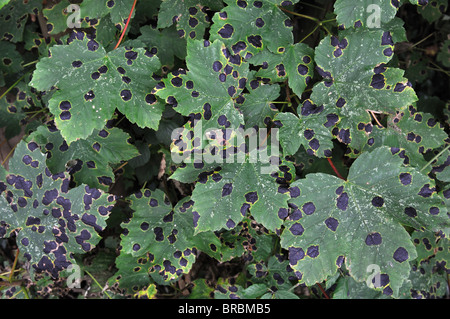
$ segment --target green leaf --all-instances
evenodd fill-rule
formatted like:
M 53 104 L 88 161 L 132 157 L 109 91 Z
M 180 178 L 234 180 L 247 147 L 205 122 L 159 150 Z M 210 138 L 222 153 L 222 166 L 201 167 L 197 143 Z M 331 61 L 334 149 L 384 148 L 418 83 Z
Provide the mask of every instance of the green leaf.
M 284 53 L 288 46 L 293 44 L 292 26 L 292 22 L 278 7 L 281 1 L 257 1 L 249 2 L 245 1 L 225 0 L 227 6 L 219 12 L 214 15 L 210 32 L 212 40 L 221 39 L 234 54 L 239 54 L 246 59 L 250 58 L 267 47 L 272 53 Z
M 54 35 L 64 31 L 68 28 L 68 23 L 69 19 L 73 12 L 66 10 L 70 4 L 69 0 L 64 0 L 60 2 L 42 10 L 43 16 L 47 19 L 46 25 L 48 34 Z
M 373 264 L 379 267 L 383 279 L 379 288 L 384 294 L 397 296 L 400 287 L 409 275 L 410 267 L 408 262 L 416 258 L 417 254 L 409 235 L 402 225 L 406 225 L 418 229 L 428 229 L 448 233 L 450 223 L 445 209 L 436 193 L 434 182 L 411 167 L 402 165 L 403 160 L 399 155 L 399 149 L 381 147 L 371 152 L 360 155 L 350 168 L 348 179 L 344 181 L 333 176 L 319 173 L 307 175 L 305 179 L 298 180 L 290 185 L 300 191 L 301 196 L 290 200 L 292 211 L 285 223 L 285 230 L 281 236 L 281 246 L 289 250 L 290 264 L 298 276 L 308 285 L 325 280 L 327 276 L 333 275 L 345 260 L 351 276 L 357 281 L 366 281 L 371 272 L 367 268 Z
M 276 54 L 269 51 L 265 50 L 250 59 L 249 63 L 256 65 L 261 65 L 261 67 L 256 74 L 256 77 L 260 77 L 266 82 L 268 78 L 272 82 L 283 82 L 287 80 L 290 87 L 296 95 L 300 97 L 308 84 L 312 78 L 314 74 L 313 62 L 314 52 L 310 47 L 302 43 L 297 43 L 294 45 L 288 45 L 284 53 L 280 54 Z
M 41 59 L 37 65 L 30 85 L 41 91 L 46 91 L 55 87 L 58 89 L 53 95 L 49 102 L 49 109 L 55 116 L 55 122 L 62 135 L 68 144 L 78 139 L 84 139 L 91 135 L 94 129 L 102 129 L 117 107 L 131 122 L 141 127 L 146 127 L 157 129 L 164 107 L 150 92 L 156 82 L 151 76 L 161 67 L 158 58 L 147 50 L 140 48 L 135 49 L 121 47 L 111 52 L 107 53 L 103 47 L 83 33 L 75 32 L 68 39 L 69 44 L 55 46 L 50 49 L 50 57 Z M 55 69 L 59 70 L 58 74 L 53 73 Z M 79 125 L 73 123 L 84 123 Z
M 437 122 L 435 118 L 431 115 L 426 113 L 418 112 L 415 107 L 409 106 L 408 111 L 398 112 L 395 116 L 390 114 L 387 118 L 387 128 L 383 128 L 375 125 L 372 132 L 368 136 L 367 142 L 357 149 L 365 150 L 369 150 L 382 145 L 404 149 L 402 156 L 406 157 L 404 162 L 421 169 L 428 163 L 424 158 L 424 154 L 443 145 L 448 136 L 445 132 L 443 126 Z
M 175 23 L 180 37 L 192 39 L 203 39 L 206 27 L 209 27 L 209 18 L 207 14 L 208 9 L 219 10 L 223 7 L 222 1 L 210 0 L 163 0 L 161 4 L 158 16 L 158 21 L 157 28 L 166 28 Z
M 51 174 L 45 164 L 45 155 L 41 153 L 37 144 L 32 141 L 28 143 L 23 142 L 19 143 L 9 164 L 10 170 L 7 174 L 4 182 L 0 182 L 0 189 L 5 190 L 0 198 L 0 237 L 7 237 L 16 232 L 16 239 L 20 250 L 29 263 L 31 273 L 39 273 L 46 272 L 54 278 L 58 278 L 59 273 L 74 262 L 72 255 L 84 253 L 93 249 L 101 238 L 98 233 L 106 227 L 106 219 L 116 198 L 84 185 L 69 190 L 70 179 L 65 173 Z
M 157 188 L 155 191 L 145 190 L 136 194 L 131 197 L 131 207 L 134 211 L 133 216 L 129 222 L 122 224 L 124 231 L 121 242 L 122 249 L 121 253 L 131 255 L 134 257 L 149 257 L 149 263 L 145 266 L 149 268 L 149 272 L 154 274 L 164 281 L 176 279 L 184 273 L 188 273 L 195 259 L 194 247 L 192 239 L 194 232 L 191 209 L 193 202 L 188 198 L 183 199 L 173 208 L 164 193 Z
M 442 63 L 445 67 L 449 68 L 450 66 L 450 40 L 446 40 L 442 45 L 442 47 L 437 56 L 437 60 Z
M 102 189 L 107 191 L 109 186 L 113 183 L 114 175 L 110 165 L 117 164 L 122 161 L 126 161 L 139 155 L 139 153 L 136 148 L 128 142 L 130 136 L 118 128 L 105 128 L 101 130 L 94 130 L 94 133 L 84 140 L 77 140 L 68 145 L 63 138 L 52 122 L 45 127 L 41 125 L 28 139 L 33 140 L 39 144 L 42 151 L 47 153 L 47 165 L 52 173 L 60 172 L 65 170 L 67 166 L 70 167 L 69 172 L 74 176 L 74 181 L 80 184 L 86 184 L 94 188 Z M 73 165 L 67 165 L 72 162 Z
M 334 5 L 335 12 L 337 15 L 337 23 L 344 28 L 348 28 L 353 27 L 378 28 L 394 19 L 400 5 L 400 2 L 396 0 L 391 1 L 379 0 L 365 0 L 359 1 L 357 5 L 351 0 L 337 0 Z
M 152 53 L 157 54 L 163 66 L 173 66 L 175 57 L 179 58 L 180 60 L 184 60 L 186 57 L 186 40 L 179 37 L 174 27 L 166 28 L 160 31 L 157 29 L 147 25 L 141 28 L 140 31 L 141 35 L 136 39 L 146 45 Z
M 29 14 L 33 14 L 37 15 L 42 7 L 42 0 L 30 0 L 26 1 L 20 0 L 10 0 L 9 3 L 3 6 L 0 11 L 0 37 L 5 40 L 10 41 L 15 43 L 23 41 L 23 35 L 25 27 Z
M 269 162 L 269 158 L 264 160 L 263 153 L 259 153 L 255 150 L 250 150 L 248 153 L 222 164 L 208 160 L 186 164 L 184 167 L 177 169 L 171 178 L 182 182 L 197 181 L 195 188 L 192 194 L 195 233 L 225 229 L 232 229 L 250 212 L 257 222 L 262 224 L 270 230 L 274 231 L 281 226 L 283 217 L 287 210 L 287 202 L 289 198 L 287 189 L 276 183 L 275 177 L 280 178 L 278 171 L 289 182 L 293 179 L 294 169 L 289 164 L 280 160 L 274 160 Z M 272 165 L 273 162 L 281 165 Z
M 80 5 L 80 10 L 81 18 L 85 20 L 91 26 L 99 22 L 97 21 L 109 14 L 113 23 L 119 30 L 123 30 L 132 7 L 133 2 L 128 0 L 84 0 Z M 135 14 L 136 10 L 134 10 L 131 18 L 133 18 Z
M 280 256 L 271 256 L 267 262 L 260 262 L 249 265 L 248 270 L 252 276 L 251 280 L 255 283 L 264 283 L 267 287 L 274 291 L 278 292 L 283 291 L 287 291 L 293 287 L 291 281 L 295 282 L 298 280 L 294 273 L 293 269 L 290 267 L 289 262 L 285 257 L 278 255 Z M 273 289 L 274 286 L 277 289 Z
M 437 20 L 442 16 L 444 15 L 447 10 L 448 6 L 448 0 L 434 0 L 432 1 L 428 1 L 428 4 L 420 6 L 417 7 L 417 12 L 421 14 L 429 23 L 431 23 Z
M 251 93 L 243 95 L 244 102 L 239 107 L 243 114 L 245 119 L 245 127 L 266 127 L 273 119 L 278 112 L 275 104 L 271 102 L 276 100 L 280 94 L 280 86 L 275 84 L 273 85 L 262 85 L 256 84 L 251 82 L 249 90 Z
M 314 105 L 312 101 L 308 99 L 298 109 L 299 117 L 293 114 L 288 112 L 277 114 L 274 122 L 279 128 L 279 135 L 280 143 L 283 149 L 283 154 L 288 155 L 292 155 L 296 153 L 301 145 L 303 145 L 308 155 L 314 155 L 320 157 L 331 157 L 333 147 L 332 136 L 329 130 L 338 120 L 338 116 L 334 113 L 327 114 L 324 110 L 323 106 Z
M 239 55 L 231 55 L 221 41 L 193 41 L 188 41 L 186 63 L 188 71 L 182 70 L 175 71 L 157 85 L 152 93 L 164 99 L 173 106 L 176 111 L 183 115 L 191 117 L 191 121 L 201 120 L 204 131 L 210 128 L 237 128 L 244 123 L 244 118 L 238 108 L 238 103 L 242 101 L 240 94 L 246 87 L 248 71 L 248 63 L 243 62 Z
M 329 36 L 322 40 L 315 51 L 315 59 L 319 73 L 325 80 L 315 85 L 310 99 L 319 107 L 325 109 L 329 116 L 339 117 L 333 121 L 336 125 L 328 127 L 339 141 L 356 148 L 366 141 L 372 127 L 372 118 L 369 111 L 380 113 L 394 114 L 403 110 L 417 100 L 415 93 L 407 79 L 403 78 L 403 70 L 387 67 L 386 63 L 393 57 L 393 41 L 389 31 L 358 29 L 354 30 L 340 31 L 339 37 Z
M 21 64 L 22 58 L 21 54 L 16 50 L 16 45 L 12 43 L 5 41 L 0 41 L 1 48 L 0 49 L 1 58 L 0 63 L 0 85 L 4 86 L 13 84 L 19 77 L 18 75 L 23 69 Z

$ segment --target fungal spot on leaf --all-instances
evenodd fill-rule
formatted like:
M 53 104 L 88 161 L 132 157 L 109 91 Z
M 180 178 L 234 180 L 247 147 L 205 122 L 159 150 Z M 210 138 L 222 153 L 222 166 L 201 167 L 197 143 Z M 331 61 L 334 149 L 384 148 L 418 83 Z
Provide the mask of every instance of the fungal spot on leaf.
M 384 199 L 381 197 L 377 196 L 372 199 L 372 205 L 375 207 L 382 207 L 384 204 Z
M 213 64 L 213 69 L 215 72 L 219 72 L 222 68 L 222 63 L 219 61 L 215 61 Z
M 223 38 L 230 38 L 232 35 L 234 31 L 234 30 L 233 26 L 227 23 L 218 31 L 218 34 Z
M 431 215 L 435 216 L 439 214 L 440 211 L 438 207 L 431 207 L 429 210 L 430 215 Z
M 304 230 L 303 226 L 299 223 L 294 223 L 289 229 L 292 234 L 292 235 L 297 236 L 301 236 L 303 234 Z
M 332 231 L 336 231 L 339 224 L 339 221 L 331 216 L 324 221 L 326 226 Z
M 225 184 L 222 188 L 222 197 L 223 197 L 227 196 L 231 194 L 233 189 L 233 185 L 230 183 Z
M 247 37 L 247 41 L 253 46 L 257 48 L 262 48 L 262 37 L 259 35 L 251 35 Z
M 425 184 L 421 189 L 418 194 L 420 196 L 426 198 L 430 197 L 435 191 L 436 189 L 433 187 L 434 188 L 430 188 L 430 184 Z
M 412 180 L 412 175 L 409 173 L 402 173 L 399 175 L 400 181 L 403 185 L 407 185 L 411 184 Z
M 245 195 L 245 200 L 249 203 L 253 204 L 258 200 L 258 196 L 257 192 L 250 192 L 246 194 Z
M 298 261 L 304 259 L 305 255 L 304 250 L 301 248 L 293 247 L 289 247 L 288 252 L 288 256 L 290 265 L 297 265 Z
M 226 226 L 229 228 L 227 229 L 231 229 L 235 227 L 235 223 L 232 219 L 228 219 L 226 223 Z
M 315 258 L 319 256 L 319 246 L 315 245 L 311 245 L 313 246 L 308 247 L 307 251 L 307 255 L 312 258 Z
M 308 203 L 303 204 L 302 208 L 303 212 L 307 215 L 311 215 L 315 212 L 316 208 L 314 204 L 315 203 L 310 202 L 306 202 Z
M 417 213 L 416 209 L 415 209 L 412 207 L 407 207 L 404 209 L 404 213 L 408 216 L 413 218 L 417 217 Z
M 257 18 L 255 22 L 255 24 L 258 28 L 262 28 L 264 25 L 265 24 L 263 19 L 261 18 Z
M 408 260 L 409 256 L 409 255 L 406 249 L 402 247 L 400 247 L 394 252 L 393 256 L 394 260 L 395 260 L 400 263 L 404 262 L 404 261 Z
M 95 97 L 95 95 L 93 91 L 92 90 L 88 91 L 84 96 L 84 99 L 87 101 L 92 101 Z
M 82 61 L 78 60 L 73 62 L 72 61 L 72 65 L 74 68 L 78 68 L 82 66 L 83 65 Z
M 130 90 L 127 89 L 120 91 L 120 95 L 123 101 L 128 101 L 132 98 L 132 94 Z
M 383 74 L 374 74 L 372 77 L 372 81 L 370 85 L 372 87 L 375 89 L 382 89 L 385 85 L 385 78 Z
M 382 242 L 382 237 L 380 233 L 376 232 L 368 234 L 365 240 L 365 244 L 369 246 L 380 245 Z
M 347 193 L 345 192 L 344 192 L 340 194 L 336 200 L 336 204 L 339 209 L 343 211 L 344 211 L 347 209 L 348 205 L 348 201 L 349 197 Z

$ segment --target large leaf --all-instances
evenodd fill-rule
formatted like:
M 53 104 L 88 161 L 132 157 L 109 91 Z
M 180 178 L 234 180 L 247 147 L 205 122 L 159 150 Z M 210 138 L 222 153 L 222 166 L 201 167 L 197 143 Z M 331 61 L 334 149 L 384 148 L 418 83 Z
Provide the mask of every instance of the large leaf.
M 109 214 L 115 199 L 113 195 L 107 195 L 98 190 L 83 185 L 69 190 L 70 178 L 65 173 L 51 174 L 45 164 L 45 155 L 41 153 L 37 143 L 32 141 L 28 143 L 23 142 L 19 143 L 10 162 L 10 171 L 6 174 L 5 181 L 0 181 L 0 189 L 4 191 L 0 199 L 0 237 L 9 237 L 13 232 L 17 232 L 17 243 L 20 250 L 30 264 L 31 271 L 39 273 L 46 272 L 54 278 L 58 277 L 60 272 L 74 262 L 73 254 L 80 254 L 92 250 L 101 238 L 98 233 L 106 227 L 106 219 Z
M 107 54 L 104 48 L 85 34 L 80 32 L 74 32 L 69 39 L 70 44 L 55 46 L 50 49 L 50 56 L 42 59 L 37 65 L 30 85 L 41 91 L 46 91 L 56 87 L 58 89 L 53 95 L 49 102 L 49 109 L 55 116 L 55 123 L 68 144 L 76 140 L 85 138 L 92 134 L 94 129 L 102 129 L 117 107 L 130 121 L 141 127 L 146 127 L 157 129 L 164 107 L 150 92 L 156 82 L 152 77 L 153 73 L 159 69 L 160 63 L 157 57 L 149 51 L 141 48 L 135 49 L 122 47 Z
M 191 120 L 202 120 L 203 129 L 214 128 L 237 128 L 244 123 L 244 117 L 238 109 L 237 102 L 242 102 L 238 97 L 247 84 L 248 63 L 243 62 L 241 56 L 231 54 L 221 41 L 189 41 L 187 47 L 187 55 L 186 62 L 188 71 L 180 70 L 171 73 L 168 77 L 158 84 L 153 92 L 173 105 L 174 109 L 182 115 L 191 116 Z
M 403 78 L 403 70 L 387 67 L 386 63 L 390 61 L 393 55 L 393 43 L 390 31 L 358 29 L 341 31 L 339 37 L 329 36 L 323 39 L 315 51 L 315 60 L 317 64 L 317 69 L 324 80 L 314 86 L 311 100 L 319 107 L 323 107 L 326 113 L 339 118 L 335 126 L 329 126 L 333 133 L 340 141 L 351 146 L 357 147 L 367 140 L 372 128 L 372 118 L 370 112 L 393 114 L 403 110 L 417 100 L 415 93 L 407 79 Z
M 447 212 L 436 193 L 434 182 L 411 167 L 404 166 L 398 149 L 381 147 L 371 152 L 360 155 L 350 168 L 348 179 L 344 181 L 333 176 L 319 173 L 307 175 L 305 179 L 298 180 L 290 186 L 300 190 L 300 196 L 289 201 L 293 210 L 285 223 L 285 230 L 281 236 L 281 246 L 289 250 L 290 264 L 307 285 L 322 281 L 328 276 L 334 274 L 344 260 L 353 278 L 358 281 L 366 281 L 371 272 L 371 264 L 380 268 L 381 276 L 380 288 L 384 294 L 397 296 L 399 289 L 409 274 L 410 268 L 409 262 L 418 256 L 409 235 L 402 225 L 406 225 L 419 229 L 427 229 L 444 232 L 448 237 L 450 221 Z
M 84 0 L 80 6 L 80 14 L 82 19 L 83 19 L 91 25 L 97 23 L 98 20 L 110 14 L 111 20 L 118 29 L 122 30 L 125 25 L 131 9 L 133 2 L 128 0 Z M 136 11 L 134 10 L 132 15 L 132 19 L 134 16 Z
M 404 149 L 405 161 L 411 165 L 420 168 L 424 167 L 427 163 L 423 155 L 428 152 L 443 145 L 448 137 L 444 130 L 442 125 L 431 115 L 426 113 L 418 112 L 415 107 L 411 105 L 408 110 L 387 116 L 387 128 L 376 126 L 373 127 L 373 131 L 368 135 L 367 140 L 364 145 L 359 146 L 358 149 L 365 150 L 369 150 L 384 145 L 392 147 L 398 147 Z
M 273 161 L 265 160 L 257 150 L 251 150 L 247 153 L 238 153 L 236 157 L 231 160 L 231 156 L 220 163 L 205 158 L 204 161 L 186 164 L 175 171 L 171 178 L 183 182 L 190 182 L 197 181 L 192 197 L 194 204 L 193 208 L 195 233 L 225 229 L 232 229 L 246 216 L 249 211 L 256 221 L 272 231 L 279 229 L 287 212 L 287 202 L 289 198 L 287 189 L 278 184 L 274 176 L 284 175 L 288 183 L 293 179 L 293 167 L 277 159 L 275 165 L 271 165 Z

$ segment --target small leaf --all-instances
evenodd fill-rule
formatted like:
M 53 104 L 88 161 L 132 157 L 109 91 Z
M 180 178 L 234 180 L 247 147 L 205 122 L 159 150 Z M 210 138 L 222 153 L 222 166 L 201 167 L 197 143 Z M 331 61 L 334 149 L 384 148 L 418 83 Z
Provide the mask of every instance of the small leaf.
M 114 175 L 110 166 L 130 159 L 139 155 L 137 149 L 127 141 L 130 137 L 128 134 L 117 128 L 105 128 L 101 130 L 94 130 L 94 133 L 84 140 L 78 140 L 68 145 L 52 122 L 45 127 L 41 125 L 28 139 L 36 141 L 40 146 L 42 151 L 47 153 L 47 165 L 52 173 L 60 172 L 65 170 L 69 162 L 74 162 L 68 170 L 74 176 L 74 181 L 80 184 L 82 183 L 100 189 L 107 190 L 114 180 Z
M 245 1 L 225 0 L 228 6 L 215 14 L 213 18 L 213 24 L 210 31 L 212 40 L 220 39 L 235 54 L 239 54 L 246 59 L 250 58 L 267 47 L 272 53 L 283 53 L 289 45 L 293 44 L 292 25 L 292 21 L 278 7 L 279 1 Z

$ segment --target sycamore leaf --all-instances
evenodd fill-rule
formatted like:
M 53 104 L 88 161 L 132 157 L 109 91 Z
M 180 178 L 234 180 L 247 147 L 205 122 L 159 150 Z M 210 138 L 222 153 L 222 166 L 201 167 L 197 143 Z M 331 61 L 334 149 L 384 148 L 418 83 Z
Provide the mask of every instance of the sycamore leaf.
M 293 44 L 292 22 L 286 14 L 277 6 L 298 1 L 245 1 L 225 0 L 228 6 L 215 14 L 213 18 L 213 24 L 210 31 L 212 40 L 219 39 L 223 41 L 230 50 L 235 54 L 239 54 L 246 59 L 250 58 L 267 47 L 272 53 L 283 53 L 289 45 Z
M 417 100 L 415 93 L 407 79 L 403 78 L 403 70 L 387 67 L 386 63 L 390 61 L 393 55 L 393 42 L 390 32 L 379 30 L 358 29 L 341 31 L 338 37 L 330 36 L 324 38 L 315 50 L 315 56 L 316 68 L 324 80 L 314 86 L 311 99 L 319 108 L 324 108 L 327 114 L 337 118 L 334 126 L 329 126 L 332 133 L 340 141 L 353 147 L 358 147 L 367 140 L 372 128 L 372 119 L 371 112 L 392 114 L 403 110 Z
M 47 154 L 47 165 L 52 173 L 60 172 L 65 170 L 68 165 L 70 167 L 69 172 L 74 176 L 74 181 L 80 184 L 82 183 L 100 189 L 107 190 L 114 180 L 114 175 L 110 165 L 126 161 L 139 155 L 139 153 L 136 148 L 128 142 L 130 136 L 118 128 L 105 128 L 101 130 L 94 130 L 94 133 L 84 140 L 77 140 L 68 145 L 52 122 L 45 127 L 43 126 L 38 127 L 36 131 L 30 135 L 29 139 L 33 140 L 39 144 L 42 151 Z M 73 166 L 67 164 L 73 162 Z
M 22 41 L 26 23 L 28 18 L 29 14 L 33 14 L 37 15 L 39 11 L 42 7 L 42 0 L 30 0 L 26 1 L 22 0 L 11 0 L 8 4 L 1 8 L 0 13 L 0 36 L 2 39 L 16 43 Z
M 171 178 L 183 182 L 198 181 L 192 194 L 195 233 L 225 229 L 232 229 L 250 212 L 257 222 L 262 224 L 268 229 L 274 231 L 280 227 L 287 211 L 288 189 L 277 183 L 277 180 L 289 182 L 293 179 L 295 173 L 292 164 L 280 160 L 277 156 L 268 156 L 268 152 L 264 156 L 256 150 L 251 150 L 247 153 L 239 152 L 235 158 L 231 155 L 219 162 L 210 160 L 205 157 L 202 161 L 186 164 L 175 171 Z
M 140 30 L 141 35 L 136 39 L 146 45 L 152 53 L 157 54 L 163 66 L 173 66 L 175 57 L 183 60 L 186 58 L 186 40 L 179 37 L 174 27 L 162 29 L 161 31 L 151 26 L 143 26 Z
M 360 0 L 355 6 L 355 2 L 351 0 L 337 0 L 334 5 L 335 11 L 337 18 L 338 25 L 344 28 L 355 27 L 378 28 L 394 19 L 400 5 L 400 1 L 396 0 L 389 1 L 383 0 Z
M 204 130 L 211 128 L 237 128 L 244 123 L 244 119 L 236 104 L 244 102 L 240 94 L 246 87 L 248 71 L 248 63 L 242 61 L 241 56 L 231 54 L 221 41 L 189 41 L 187 45 L 187 54 L 186 61 L 188 72 L 181 69 L 173 72 L 161 82 L 157 84 L 152 93 L 164 99 L 173 106 L 176 111 L 183 115 L 191 117 L 191 122 L 201 119 Z
M 210 20 L 207 14 L 208 9 L 219 10 L 223 7 L 222 1 L 210 0 L 163 0 L 161 4 L 158 16 L 158 21 L 157 28 L 166 28 L 175 23 L 180 37 L 190 39 L 203 39 L 206 27 L 209 27 Z
M 111 52 L 107 53 L 103 47 L 89 36 L 80 32 L 73 32 L 69 38 L 68 45 L 53 46 L 50 50 L 50 56 L 39 61 L 33 74 L 33 78 L 30 85 L 41 91 L 47 91 L 55 87 L 58 89 L 51 98 L 48 107 L 55 116 L 55 122 L 62 135 L 68 144 L 78 139 L 83 139 L 91 135 L 94 129 L 102 129 L 117 107 L 130 121 L 141 127 L 146 127 L 157 129 L 164 107 L 150 92 L 156 82 L 152 77 L 161 65 L 156 56 L 147 50 L 140 48 L 135 49 L 121 47 Z M 55 68 L 59 73 L 54 73 Z
M 261 66 L 255 76 L 261 78 L 265 82 L 268 80 L 272 82 L 283 82 L 287 80 L 290 87 L 296 95 L 300 97 L 308 84 L 311 80 L 314 74 L 313 62 L 314 50 L 309 47 L 305 44 L 297 43 L 294 45 L 288 45 L 284 53 L 280 54 L 273 53 L 268 50 L 265 50 L 251 58 L 248 63 Z
M 288 249 L 290 264 L 299 278 L 309 285 L 321 281 L 334 274 L 344 261 L 352 277 L 357 281 L 366 281 L 371 272 L 368 267 L 375 264 L 380 270 L 382 279 L 378 287 L 384 294 L 397 296 L 400 288 L 409 275 L 410 269 L 409 261 L 416 259 L 417 253 L 408 233 L 402 225 L 407 225 L 416 229 L 425 229 L 444 232 L 448 237 L 450 221 L 446 209 L 438 195 L 433 181 L 413 168 L 404 165 L 398 149 L 381 147 L 369 153 L 364 153 L 359 156 L 350 168 L 348 179 L 344 181 L 334 176 L 319 173 L 307 175 L 305 179 L 298 180 L 292 184 L 290 188 L 296 188 L 300 196 L 289 201 L 292 211 L 284 224 L 285 229 L 281 236 L 281 244 L 283 248 Z
M 38 273 L 45 272 L 57 279 L 60 272 L 75 262 L 72 254 L 79 254 L 91 251 L 101 238 L 98 233 L 106 227 L 106 219 L 116 198 L 112 195 L 107 195 L 96 189 L 81 185 L 73 189 L 69 189 L 70 178 L 64 173 L 52 174 L 45 164 L 45 155 L 41 153 L 38 144 L 31 140 L 28 144 L 24 142 L 19 143 L 9 164 L 10 170 L 0 182 L 0 189 L 2 193 L 0 197 L 0 237 L 7 237 L 16 232 L 19 249 L 30 264 L 30 271 Z
M 96 25 L 100 19 L 110 14 L 111 20 L 118 30 L 122 30 L 125 25 L 131 9 L 133 2 L 126 0 L 84 0 L 80 5 L 80 10 L 81 18 L 85 20 L 90 26 Z M 134 10 L 131 18 L 133 18 L 135 14 L 136 10 Z
M 334 126 L 338 120 L 338 116 L 334 113 L 326 114 L 323 107 L 315 105 L 308 99 L 302 105 L 298 107 L 298 111 L 299 115 L 297 116 L 292 113 L 286 112 L 277 114 L 274 122 L 279 129 L 279 139 L 285 155 L 292 155 L 296 153 L 301 145 L 303 145 L 308 155 L 315 155 L 319 157 L 331 157 L 333 145 L 332 138 L 329 128 Z
M 194 229 L 191 209 L 193 202 L 188 198 L 183 199 L 173 208 L 164 193 L 157 188 L 155 191 L 146 190 L 143 192 L 139 192 L 131 197 L 131 207 L 134 211 L 132 218 L 127 222 L 122 224 L 124 231 L 121 241 L 122 250 L 120 254 L 126 254 L 140 258 L 147 258 L 148 262 L 145 266 L 149 273 L 154 273 L 160 280 L 165 281 L 176 279 L 184 273 L 188 273 L 195 259 L 193 237 Z
M 399 148 L 403 149 L 403 154 L 405 163 L 418 168 L 424 167 L 427 163 L 423 155 L 428 152 L 445 144 L 445 141 L 448 137 L 443 127 L 431 114 L 418 112 L 415 107 L 411 105 L 407 110 L 401 112 L 397 111 L 395 115 L 388 115 L 386 128 L 377 126 L 373 126 L 373 130 L 367 137 L 365 143 L 357 148 L 365 151 L 377 148 L 382 145 Z

